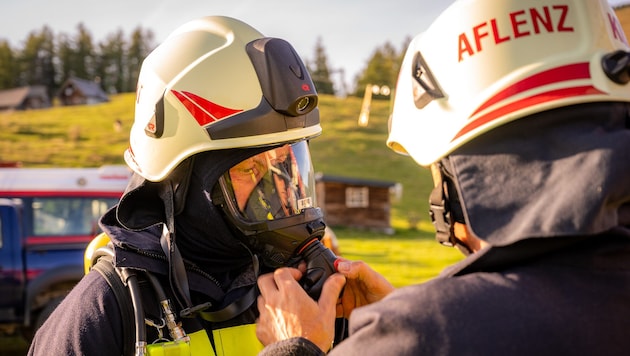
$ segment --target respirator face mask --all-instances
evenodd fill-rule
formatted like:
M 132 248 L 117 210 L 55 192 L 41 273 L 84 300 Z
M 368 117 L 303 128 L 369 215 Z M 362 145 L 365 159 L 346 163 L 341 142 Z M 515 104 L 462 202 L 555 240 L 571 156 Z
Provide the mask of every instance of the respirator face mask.
M 316 205 L 314 174 L 307 142 L 301 141 L 296 143 L 282 145 L 255 155 L 240 162 L 223 174 L 214 190 L 213 197 L 214 203 L 221 206 L 231 224 L 237 229 L 242 240 L 253 252 L 262 257 L 262 262 L 272 268 L 289 265 L 300 252 L 302 247 L 313 239 L 319 240 L 323 236 L 325 227 L 321 210 Z

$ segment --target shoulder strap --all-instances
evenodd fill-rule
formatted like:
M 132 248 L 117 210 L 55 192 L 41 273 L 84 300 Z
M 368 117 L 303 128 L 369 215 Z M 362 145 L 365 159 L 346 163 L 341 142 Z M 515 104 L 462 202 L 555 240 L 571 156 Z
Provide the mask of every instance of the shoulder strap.
M 91 267 L 102 275 L 109 285 L 114 293 L 117 302 L 121 313 L 121 317 L 123 334 L 123 355 L 134 355 L 134 341 L 133 337 L 134 333 L 134 327 L 132 323 L 134 319 L 134 312 L 131 300 L 131 296 L 128 289 L 124 284 L 120 276 L 116 271 L 110 256 L 103 256 Z

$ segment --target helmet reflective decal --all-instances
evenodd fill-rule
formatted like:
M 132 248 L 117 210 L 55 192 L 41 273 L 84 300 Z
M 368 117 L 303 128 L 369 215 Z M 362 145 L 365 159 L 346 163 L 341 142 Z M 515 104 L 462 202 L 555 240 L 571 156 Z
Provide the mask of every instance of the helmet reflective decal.
M 577 63 L 547 70 L 524 79 L 512 85 L 501 91 L 482 104 L 470 117 L 471 121 L 466 125 L 454 136 L 453 141 L 480 126 L 491 122 L 495 119 L 499 118 L 530 106 L 554 101 L 572 97 L 578 97 L 588 95 L 605 94 L 591 85 L 577 85 L 573 87 L 565 87 L 561 89 L 553 89 L 525 97 L 512 102 L 509 102 L 475 118 L 480 113 L 494 105 L 507 101 L 511 98 L 529 91 L 533 92 L 545 86 L 563 82 L 575 80 L 590 79 L 589 63 Z
M 171 92 L 175 95 L 191 114 L 199 124 L 201 127 L 207 124 L 240 112 L 243 110 L 227 108 L 207 100 L 190 92 L 172 90 Z

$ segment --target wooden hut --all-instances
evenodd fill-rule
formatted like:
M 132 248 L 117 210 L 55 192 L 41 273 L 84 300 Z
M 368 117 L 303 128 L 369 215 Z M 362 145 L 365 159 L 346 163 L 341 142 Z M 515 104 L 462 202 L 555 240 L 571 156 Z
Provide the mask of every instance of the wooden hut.
M 322 209 L 326 223 L 331 226 L 340 226 L 371 230 L 390 234 L 394 233 L 390 219 L 392 197 L 400 192 L 401 187 L 399 183 L 358 178 L 331 176 L 319 174 L 316 177 L 316 190 L 318 206 Z
M 41 85 L 34 85 L 32 86 L 26 86 L 10 89 L 0 91 L 0 111 L 13 110 L 21 110 L 47 108 L 52 106 L 45 86 Z
M 74 77 L 69 77 L 60 88 L 57 95 L 61 104 L 65 106 L 70 105 L 82 105 L 100 103 L 110 101 L 107 95 L 101 87 L 99 82 L 90 81 Z

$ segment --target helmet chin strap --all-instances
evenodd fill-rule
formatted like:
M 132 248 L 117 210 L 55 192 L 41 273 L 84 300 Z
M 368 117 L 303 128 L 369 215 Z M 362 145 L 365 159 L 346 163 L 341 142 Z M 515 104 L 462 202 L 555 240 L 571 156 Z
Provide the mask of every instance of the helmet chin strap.
M 431 193 L 429 198 L 430 214 L 436 233 L 436 240 L 441 244 L 445 246 L 458 248 L 464 255 L 470 255 L 473 251 L 464 243 L 455 236 L 453 226 L 455 222 L 450 206 L 449 195 L 444 192 L 449 190 L 447 186 L 449 183 L 443 178 L 445 177 L 444 168 L 441 162 L 431 164 L 431 171 L 434 183 L 434 188 Z M 451 192 L 455 192 L 455 189 L 451 189 Z
M 449 207 L 444 194 L 444 174 L 441 167 L 441 163 L 438 162 L 431 165 L 431 171 L 434 183 L 434 187 L 430 195 L 429 200 L 430 214 L 436 233 L 436 240 L 441 244 L 445 246 L 451 247 L 455 246 L 455 240 L 452 229 L 452 221 Z

